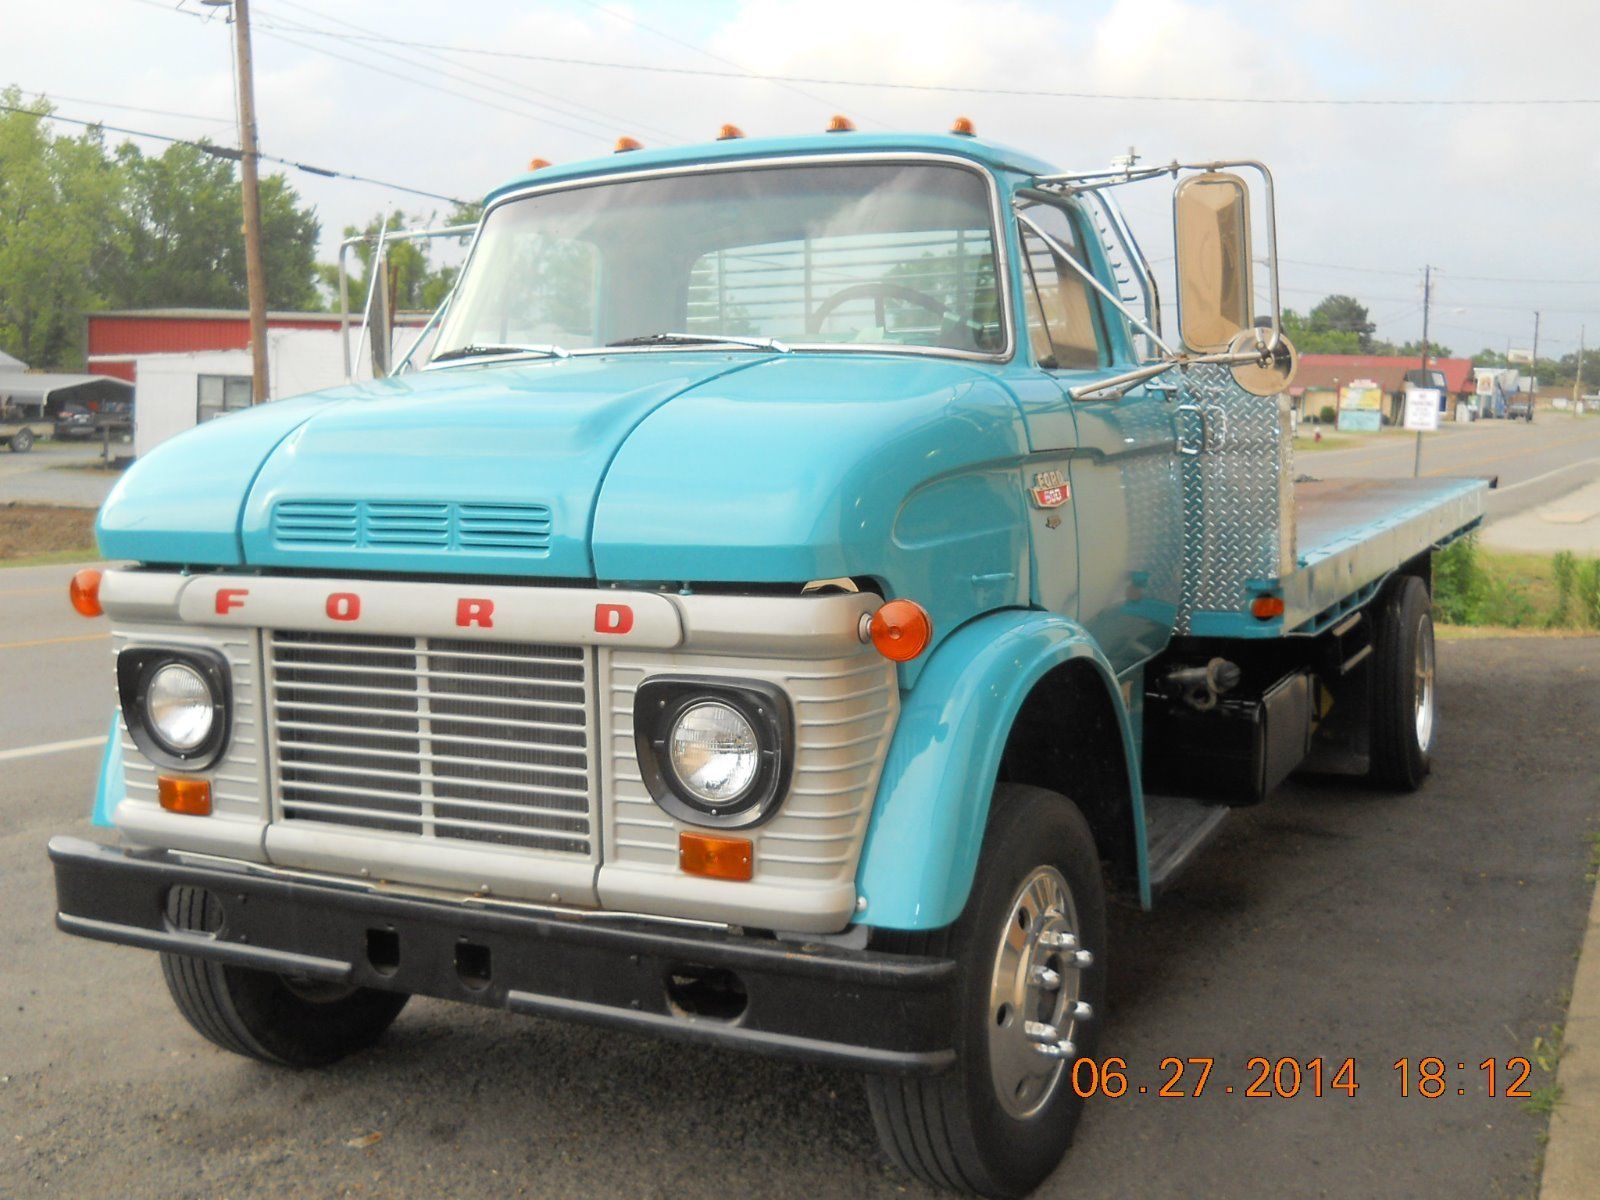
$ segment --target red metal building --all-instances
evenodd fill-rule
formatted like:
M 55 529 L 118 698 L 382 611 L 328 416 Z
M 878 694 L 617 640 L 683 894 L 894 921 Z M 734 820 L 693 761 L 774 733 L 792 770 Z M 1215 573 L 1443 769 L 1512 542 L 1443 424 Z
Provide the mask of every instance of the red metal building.
M 249 342 L 248 311 L 190 308 L 95 312 L 87 315 L 87 370 L 136 383 L 134 357 L 146 354 L 248 349 Z M 288 329 L 337 331 L 340 324 L 339 313 L 273 312 L 268 314 L 268 329 Z

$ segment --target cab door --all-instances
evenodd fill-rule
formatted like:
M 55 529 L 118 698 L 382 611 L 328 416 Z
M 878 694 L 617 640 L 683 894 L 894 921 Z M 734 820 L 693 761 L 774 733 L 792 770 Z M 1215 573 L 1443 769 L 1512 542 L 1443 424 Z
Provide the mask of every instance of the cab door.
M 1069 390 L 1135 367 L 1130 325 L 1113 304 L 1089 286 L 1072 262 L 1111 286 L 1107 260 L 1084 211 L 1071 201 L 1027 193 L 1017 201 L 1017 231 L 1029 346 L 1038 369 L 1055 382 L 1060 398 L 1028 416 L 1035 460 L 1062 461 L 1070 488 L 1070 507 L 1077 525 L 1076 614 L 1120 673 L 1161 651 L 1171 637 L 1180 594 L 1184 512 L 1180 482 L 1177 390 L 1159 380 L 1134 388 L 1117 399 L 1073 401 Z M 1045 550 L 1039 548 L 1036 574 L 1042 590 L 1065 582 L 1052 577 Z M 1039 602 L 1055 609 L 1051 596 L 1040 594 Z

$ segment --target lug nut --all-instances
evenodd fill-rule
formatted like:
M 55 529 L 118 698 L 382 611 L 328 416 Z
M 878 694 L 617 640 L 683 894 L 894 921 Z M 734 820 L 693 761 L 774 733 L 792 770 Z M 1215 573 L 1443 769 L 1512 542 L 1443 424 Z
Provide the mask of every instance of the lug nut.
M 1068 931 L 1046 930 L 1039 934 L 1038 942 L 1042 945 L 1050 948 L 1071 950 L 1077 948 L 1078 944 L 1075 935 Z
M 1061 1034 L 1057 1027 L 1048 1023 L 1033 1021 L 1027 1021 L 1024 1025 L 1025 1036 L 1031 1041 L 1038 1043 L 1058 1043 L 1061 1039 Z
M 1088 1003 L 1083 1001 L 1075 1001 L 1069 1008 L 1067 1014 L 1073 1021 L 1086 1021 L 1092 1018 L 1093 1014 L 1092 1006 Z
M 1076 949 L 1071 957 L 1074 965 L 1079 968 L 1087 968 L 1093 965 L 1094 959 L 1092 953 L 1085 949 Z
M 1059 1043 L 1034 1045 L 1033 1049 L 1041 1055 L 1055 1059 L 1064 1059 L 1072 1057 L 1075 1053 L 1075 1045 L 1069 1041 L 1063 1041 Z
M 1055 991 L 1060 987 L 1061 977 L 1058 972 L 1045 965 L 1038 965 L 1032 968 L 1030 975 L 1032 982 L 1048 991 Z

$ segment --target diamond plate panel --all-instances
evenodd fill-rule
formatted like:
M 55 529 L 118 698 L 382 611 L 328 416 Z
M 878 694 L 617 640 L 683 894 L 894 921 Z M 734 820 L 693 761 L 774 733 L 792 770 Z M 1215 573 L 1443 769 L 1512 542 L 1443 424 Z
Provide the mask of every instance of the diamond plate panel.
M 1182 599 L 1176 631 L 1186 634 L 1196 611 L 1240 612 L 1247 602 L 1252 581 L 1279 579 L 1293 567 L 1295 547 L 1292 483 L 1292 449 L 1285 396 L 1257 397 L 1238 387 L 1226 366 L 1196 365 L 1179 375 L 1182 442 L 1200 452 L 1184 456 L 1181 469 L 1184 503 L 1184 557 Z

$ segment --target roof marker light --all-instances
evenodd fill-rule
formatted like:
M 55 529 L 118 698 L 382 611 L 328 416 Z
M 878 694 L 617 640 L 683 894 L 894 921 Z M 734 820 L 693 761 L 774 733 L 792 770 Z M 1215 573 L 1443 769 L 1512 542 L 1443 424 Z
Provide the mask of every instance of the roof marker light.
M 630 136 L 623 136 L 618 139 L 614 147 L 614 153 L 620 153 L 636 151 L 642 149 L 642 143 Z
M 855 131 L 856 126 L 849 118 L 843 115 L 836 114 L 830 120 L 825 132 L 834 133 Z
M 970 137 L 976 136 L 975 126 L 971 119 L 965 116 L 958 116 L 953 122 L 950 132 L 955 135 Z
M 744 132 L 738 126 L 724 123 L 720 128 L 717 138 L 717 140 L 733 140 L 745 138 Z
M 550 161 L 540 157 L 534 157 L 527 163 L 527 170 L 531 172 L 539 170 L 550 166 Z

